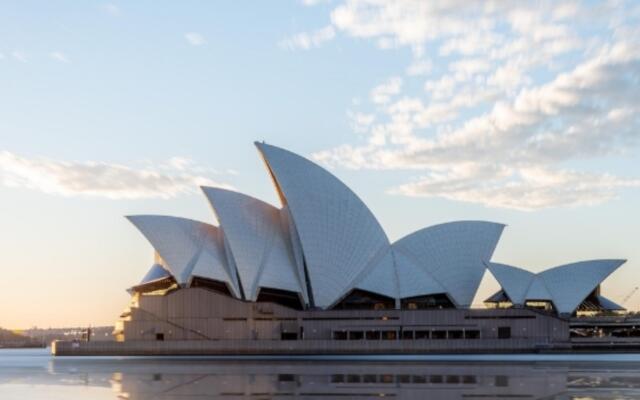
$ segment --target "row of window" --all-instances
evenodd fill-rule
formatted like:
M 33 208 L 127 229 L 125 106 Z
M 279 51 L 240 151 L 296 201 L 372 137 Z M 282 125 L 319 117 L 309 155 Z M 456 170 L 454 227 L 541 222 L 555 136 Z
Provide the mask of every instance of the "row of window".
M 392 383 L 405 384 L 477 384 L 479 379 L 474 375 L 403 375 L 381 374 L 383 375 L 369 374 L 360 375 L 358 374 L 335 374 L 331 376 L 331 383 L 338 384 L 347 383 L 349 384 L 366 383 L 394 384 Z M 507 376 L 495 376 L 494 385 L 498 387 L 507 387 L 509 384 Z
M 438 339 L 480 339 L 480 331 L 476 329 L 466 329 L 464 330 L 403 330 L 399 331 L 395 330 L 349 330 L 333 331 L 333 340 L 396 340 L 399 338 L 403 340 Z
M 472 375 L 441 375 L 437 374 L 431 375 L 400 375 L 384 374 L 380 375 L 370 374 L 359 375 L 357 374 L 335 374 L 331 376 L 331 383 L 338 384 L 347 383 L 351 384 L 358 383 L 374 383 L 391 384 L 395 383 L 402 384 L 477 384 L 478 380 L 476 376 Z M 494 377 L 494 386 L 499 387 L 509 387 L 509 376 L 499 375 Z

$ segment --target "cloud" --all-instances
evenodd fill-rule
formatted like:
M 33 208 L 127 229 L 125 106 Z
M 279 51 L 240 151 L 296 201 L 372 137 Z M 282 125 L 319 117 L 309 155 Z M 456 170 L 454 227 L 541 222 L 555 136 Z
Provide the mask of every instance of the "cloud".
M 539 167 L 525 168 L 510 168 L 502 166 L 468 163 L 459 165 L 441 172 L 435 171 L 412 182 L 400 185 L 390 190 L 389 193 L 417 197 L 440 197 L 452 200 L 480 204 L 490 207 L 511 209 L 523 211 L 531 211 L 563 205 L 570 206 L 596 205 L 615 198 L 619 189 L 640 187 L 640 179 L 624 179 L 606 174 L 591 174 L 567 170 L 551 170 Z
M 28 60 L 27 56 L 24 52 L 20 51 L 13 51 L 11 54 L 14 59 L 20 62 L 24 63 L 28 62 Z
M 206 40 L 204 36 L 196 32 L 189 32 L 184 34 L 184 36 L 190 45 L 198 47 L 206 44 Z
M 390 101 L 391 97 L 399 93 L 401 89 L 402 83 L 402 78 L 397 77 L 390 78 L 384 83 L 377 86 L 372 89 L 370 94 L 370 98 L 373 103 L 380 104 L 384 104 Z
M 280 41 L 278 45 L 282 48 L 288 50 L 294 50 L 299 49 L 304 50 L 308 50 L 315 47 L 318 47 L 322 44 L 331 40 L 335 37 L 335 29 L 331 26 L 327 26 L 325 27 L 310 33 L 302 32 Z
M 104 12 L 112 16 L 117 16 L 121 15 L 121 11 L 119 7 L 115 4 L 111 3 L 106 3 L 101 7 Z
M 346 143 L 312 154 L 317 161 L 332 166 L 406 171 L 413 176 L 408 183 L 394 186 L 390 191 L 407 196 L 435 196 L 498 207 L 532 210 L 549 207 L 599 204 L 615 197 L 621 189 L 638 187 L 638 179 L 618 177 L 606 171 L 607 163 L 598 163 L 602 171 L 580 171 L 574 167 L 587 161 L 637 154 L 640 134 L 640 13 L 628 12 L 630 3 L 536 2 L 396 1 L 346 0 L 334 6 L 328 17 L 336 31 L 386 51 L 405 48 L 410 50 L 411 62 L 402 70 L 409 80 L 392 71 L 387 81 L 372 88 L 369 93 L 369 104 L 358 104 L 358 113 L 348 112 L 352 128 L 356 132 L 355 143 Z
M 320 4 L 329 3 L 332 1 L 330 0 L 301 0 L 301 2 L 303 5 L 311 7 L 311 6 L 315 6 Z
M 49 54 L 52 59 L 59 62 L 65 63 L 69 63 L 70 61 L 67 56 L 63 53 L 58 51 L 54 51 Z
M 426 75 L 432 71 L 433 65 L 430 60 L 419 59 L 415 61 L 407 67 L 406 72 L 407 76 L 417 76 Z
M 203 174 L 195 172 L 197 166 L 190 160 L 182 158 L 173 158 L 165 165 L 136 168 L 125 165 L 92 161 L 82 162 L 54 160 L 42 158 L 28 158 L 3 150 L 0 154 L 0 182 L 9 187 L 18 187 L 36 190 L 52 195 L 97 197 L 116 199 L 170 198 L 184 194 L 197 193 L 201 185 L 231 188 L 228 184 L 218 182 Z

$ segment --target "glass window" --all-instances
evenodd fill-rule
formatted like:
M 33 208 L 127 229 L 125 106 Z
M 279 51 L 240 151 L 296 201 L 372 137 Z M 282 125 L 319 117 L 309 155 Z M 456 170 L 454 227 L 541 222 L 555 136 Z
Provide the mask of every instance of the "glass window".
M 372 330 L 368 331 L 366 331 L 366 339 L 369 340 L 380 340 L 381 336 L 381 335 L 380 331 Z
M 382 332 L 382 336 L 384 340 L 396 340 L 397 338 L 397 332 L 394 330 L 390 330 L 388 331 L 384 331 Z
M 364 332 L 362 331 L 349 331 L 349 340 L 360 340 L 364 339 Z
M 447 331 L 443 330 L 434 330 L 432 333 L 432 338 L 435 339 L 446 339 L 447 335 Z
M 381 383 L 389 384 L 394 383 L 394 375 L 388 374 L 384 374 L 386 375 L 380 375 L 379 380 L 380 384 Z
M 461 330 L 452 330 L 448 331 L 448 338 L 451 339 L 462 339 L 463 337 L 463 331 Z
M 363 382 L 366 383 L 377 383 L 377 376 L 372 374 L 367 374 L 363 376 Z
M 430 335 L 428 330 L 416 330 L 415 333 L 415 338 L 416 340 L 421 339 L 429 339 Z
M 336 340 L 347 340 L 347 332 L 345 331 L 334 331 L 333 334 L 333 339 Z
M 480 331 L 478 330 L 465 330 L 465 339 L 479 339 L 480 337 Z

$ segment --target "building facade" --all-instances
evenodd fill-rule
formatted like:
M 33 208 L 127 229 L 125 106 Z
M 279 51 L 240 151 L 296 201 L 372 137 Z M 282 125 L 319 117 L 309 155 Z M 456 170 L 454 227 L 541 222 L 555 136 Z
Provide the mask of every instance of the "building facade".
M 132 303 L 117 322 L 116 335 L 120 341 L 236 341 L 237 346 L 257 346 L 262 341 L 298 341 L 300 350 L 311 351 L 314 346 L 339 346 L 343 340 L 372 351 L 395 346 L 424 349 L 457 346 L 479 346 L 494 341 L 491 346 L 539 346 L 568 339 L 569 329 L 565 318 L 590 305 L 596 311 L 623 309 L 600 294 L 599 284 L 625 260 L 597 260 L 562 266 L 538 274 L 490 261 L 505 226 L 499 223 L 480 221 L 457 221 L 424 228 L 391 243 L 376 217 L 356 194 L 331 173 L 295 153 L 264 143 L 256 143 L 281 203 L 278 207 L 244 194 L 220 188 L 202 187 L 219 225 L 175 217 L 151 215 L 128 216 L 155 249 L 155 262 L 141 282 L 130 289 Z M 503 289 L 486 301 L 491 309 L 479 310 L 469 308 L 487 268 L 496 278 Z

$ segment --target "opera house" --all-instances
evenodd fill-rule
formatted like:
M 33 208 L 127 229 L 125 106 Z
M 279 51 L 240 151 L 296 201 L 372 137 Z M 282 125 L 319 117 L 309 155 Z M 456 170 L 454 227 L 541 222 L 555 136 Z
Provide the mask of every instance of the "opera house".
M 561 348 L 569 346 L 570 318 L 583 314 L 596 315 L 624 310 L 600 294 L 600 284 L 626 260 L 591 260 L 555 267 L 539 273 L 492 262 L 492 255 L 506 225 L 481 221 L 460 221 L 425 227 L 392 243 L 374 215 L 356 194 L 331 173 L 307 159 L 281 148 L 256 142 L 281 203 L 279 207 L 238 192 L 212 187 L 202 187 L 219 225 L 170 216 L 140 215 L 127 217 L 146 238 L 155 251 L 155 262 L 141 281 L 129 289 L 133 299 L 116 325 L 117 344 L 86 351 L 92 354 L 276 354 L 404 353 L 500 351 L 506 352 Z M 485 301 L 485 309 L 470 308 L 486 270 L 496 278 L 502 289 Z

